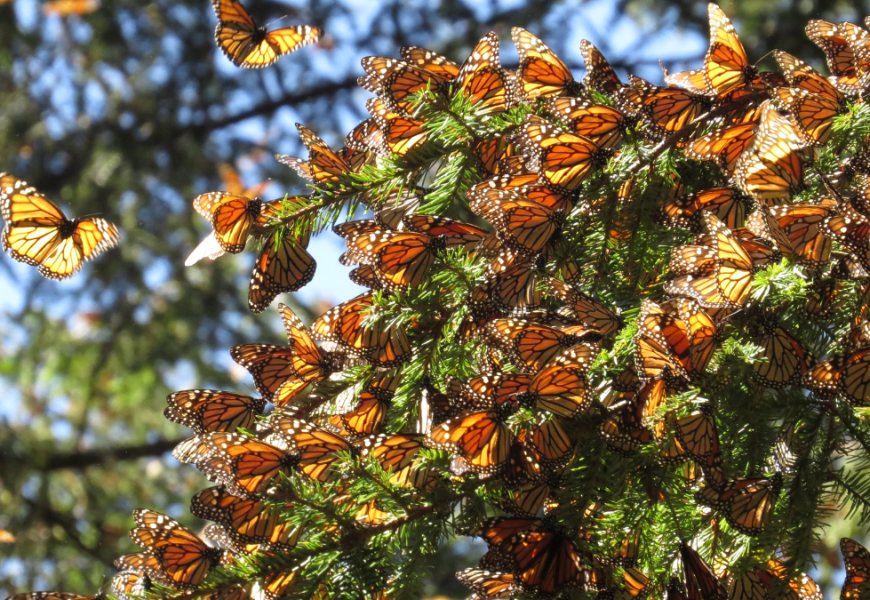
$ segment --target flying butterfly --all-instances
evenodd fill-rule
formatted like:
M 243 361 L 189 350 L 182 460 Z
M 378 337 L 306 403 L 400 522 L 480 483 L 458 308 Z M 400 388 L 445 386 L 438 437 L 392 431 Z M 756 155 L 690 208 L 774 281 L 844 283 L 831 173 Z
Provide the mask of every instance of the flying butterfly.
M 338 182 L 343 175 L 353 172 L 353 168 L 348 163 L 339 151 L 335 151 L 318 136 L 305 126 L 297 123 L 296 127 L 300 135 L 301 140 L 308 150 L 309 156 L 307 161 L 297 158 L 281 154 L 274 156 L 278 161 L 296 170 L 303 177 L 315 182 L 328 184 Z
M 174 520 L 156 511 L 137 509 L 133 515 L 137 526 L 129 532 L 133 541 L 143 548 L 157 560 L 161 572 L 172 586 L 184 590 L 194 590 L 205 578 L 210 570 L 220 563 L 222 552 L 218 549 L 209 547 L 191 531 Z
M 269 31 L 264 27 L 258 27 L 238 0 L 211 0 L 218 20 L 214 38 L 222 52 L 237 66 L 247 68 L 263 68 L 276 62 L 281 56 L 292 52 L 304 46 L 318 41 L 322 32 L 318 27 L 298 26 Z
M 554 52 L 538 38 L 526 30 L 520 27 L 513 27 L 510 34 L 520 56 L 520 63 L 517 73 L 518 84 L 521 97 L 525 100 L 556 96 L 576 96 L 583 92 L 583 85 L 575 80 L 570 70 Z
M 194 209 L 211 223 L 214 229 L 214 238 L 222 251 L 235 254 L 243 251 L 252 228 L 256 226 L 263 227 L 267 225 L 270 217 L 274 212 L 272 204 L 262 202 L 257 198 L 251 199 L 239 194 L 235 194 L 227 192 L 209 192 L 196 197 L 193 202 Z
M 3 248 L 16 260 L 38 268 L 38 272 L 46 278 L 57 280 L 66 279 L 79 271 L 85 262 L 118 244 L 120 237 L 117 227 L 104 219 L 88 217 L 70 220 L 51 201 L 25 182 L 9 174 L 0 172 L 0 211 L 6 223 L 1 238 Z

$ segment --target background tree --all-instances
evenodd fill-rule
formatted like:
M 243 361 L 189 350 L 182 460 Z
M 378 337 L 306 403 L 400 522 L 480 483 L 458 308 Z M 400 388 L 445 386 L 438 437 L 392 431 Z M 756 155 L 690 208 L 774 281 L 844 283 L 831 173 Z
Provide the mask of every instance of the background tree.
M 125 538 L 131 509 L 143 505 L 184 516 L 188 497 L 204 480 L 164 455 L 184 433 L 162 419 L 163 397 L 172 390 L 200 386 L 247 390 L 242 373 L 231 369 L 226 349 L 241 341 L 281 339 L 277 323 L 249 316 L 244 298 L 250 258 L 246 256 L 184 269 L 184 258 L 206 231 L 189 205 L 196 193 L 225 187 L 217 165 L 230 161 L 249 185 L 273 178 L 269 198 L 303 190 L 303 181 L 271 159 L 273 152 L 302 154 L 292 122 L 304 122 L 331 143 L 364 117 L 365 96 L 356 88 L 360 57 L 373 54 L 395 56 L 399 45 L 420 44 L 461 60 L 483 33 L 493 30 L 505 36 L 512 25 L 523 25 L 540 36 L 580 74 L 579 39 L 592 39 L 615 66 L 658 81 L 656 57 L 664 56 L 671 71 L 697 62 L 706 48 L 706 16 L 703 7 L 690 2 L 558 3 L 425 3 L 412 7 L 400 1 L 373 4 L 252 2 L 251 12 L 264 23 L 279 16 L 324 27 L 331 37 L 261 73 L 236 70 L 216 51 L 212 37 L 214 19 L 210 3 L 109 1 L 83 16 L 47 14 L 36 0 L 16 0 L 0 5 L 0 167 L 24 179 L 77 215 L 103 213 L 125 229 L 122 246 L 66 284 L 50 282 L 10 260 L 0 260 L 4 280 L 2 362 L 4 397 L 0 411 L 0 527 L 15 534 L 16 543 L 0 545 L 0 589 L 95 588 Z M 820 66 L 821 56 L 802 34 L 807 18 L 861 19 L 854 5 L 806 2 L 793 6 L 744 2 L 722 6 L 737 22 L 750 57 L 756 58 L 775 45 Z M 308 291 L 293 305 L 303 313 L 319 299 Z M 315 251 L 323 275 L 337 264 Z M 508 67 L 517 60 L 506 47 L 503 61 Z M 451 579 L 455 564 L 442 569 Z

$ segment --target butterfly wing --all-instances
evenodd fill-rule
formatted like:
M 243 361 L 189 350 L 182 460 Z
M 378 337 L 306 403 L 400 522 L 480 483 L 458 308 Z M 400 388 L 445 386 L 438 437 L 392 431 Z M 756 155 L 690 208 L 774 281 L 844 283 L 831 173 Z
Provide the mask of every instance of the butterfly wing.
M 267 240 L 255 263 L 250 283 L 249 296 L 249 308 L 253 313 L 262 313 L 280 293 L 298 291 L 313 278 L 316 266 L 315 260 L 300 243 L 290 235 L 286 234 L 278 238 L 279 232 L 275 232 Z
M 2 236 L 3 247 L 15 259 L 35 267 L 43 262 L 61 241 L 61 226 L 69 227 L 70 223 L 59 209 L 49 200 L 25 182 L 5 173 L 0 173 L 0 210 L 6 223 Z

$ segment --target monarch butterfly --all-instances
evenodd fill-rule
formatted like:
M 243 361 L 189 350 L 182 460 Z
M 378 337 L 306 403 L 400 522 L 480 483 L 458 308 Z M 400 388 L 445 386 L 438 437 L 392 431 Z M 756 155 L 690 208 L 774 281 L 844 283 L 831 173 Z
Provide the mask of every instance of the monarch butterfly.
M 381 368 L 392 368 L 400 365 L 411 357 L 412 350 L 405 329 L 392 326 L 385 326 L 382 322 L 364 323 L 373 306 L 372 293 L 367 292 L 335 307 L 317 319 L 310 329 L 315 340 L 336 343 L 339 348 L 354 356 L 362 358 Z
M 566 589 L 584 589 L 588 575 L 576 545 L 562 530 L 548 526 L 542 520 L 535 518 L 496 517 L 486 520 L 468 535 L 483 538 L 491 551 L 480 561 L 488 568 L 494 567 L 501 571 L 511 573 L 525 593 L 551 595 Z
M 736 308 L 742 306 L 749 298 L 752 280 L 753 264 L 751 258 L 730 231 L 719 219 L 712 215 L 704 215 L 702 219 L 707 233 L 699 237 L 698 241 L 703 243 L 682 248 L 689 249 L 696 260 L 693 267 L 692 263 L 671 262 L 671 267 L 676 273 L 665 286 L 666 293 L 674 295 L 684 295 L 696 299 L 703 308 Z
M 308 150 L 309 156 L 307 161 L 284 155 L 275 155 L 278 161 L 299 171 L 302 176 L 317 183 L 333 183 L 339 181 L 342 176 L 353 171 L 351 167 L 343 157 L 336 151 L 332 149 L 318 136 L 306 127 L 297 123 L 296 127 L 300 135 L 301 140 Z
M 46 278 L 57 280 L 66 279 L 79 271 L 84 263 L 118 244 L 120 237 L 116 226 L 102 218 L 67 219 L 57 206 L 28 184 L 6 173 L 0 172 L 0 211 L 6 223 L 2 233 L 2 247 L 16 260 L 38 268 L 38 272 Z
M 189 427 L 197 433 L 205 433 L 211 431 L 228 431 L 233 432 L 240 427 L 248 430 L 254 424 L 255 416 L 262 413 L 265 406 L 265 399 L 255 398 L 230 392 L 197 389 L 177 392 L 167 396 L 168 407 L 164 410 L 165 417 L 169 420 Z
M 271 509 L 261 501 L 239 497 L 229 493 L 220 487 L 212 487 L 201 491 L 194 495 L 191 501 L 190 510 L 193 515 L 216 523 L 222 526 L 232 541 L 239 545 L 260 545 L 272 550 L 286 551 L 294 546 L 302 532 L 301 528 L 291 526 L 281 518 L 280 512 Z
M 299 568 L 298 566 L 286 571 L 277 571 L 267 576 L 263 579 L 261 584 L 265 600 L 278 600 L 287 595 L 287 592 L 291 590 L 296 581 L 299 574 Z
M 607 94 L 611 94 L 620 89 L 623 85 L 611 66 L 598 49 L 590 42 L 586 40 L 581 40 L 581 51 L 587 71 L 583 81 L 587 88 L 599 91 Z
M 473 309 L 480 309 L 491 308 L 497 311 L 508 313 L 513 312 L 523 312 L 537 308 L 541 304 L 542 296 L 537 286 L 542 270 L 537 262 L 516 262 L 472 290 L 469 300 L 469 306 Z
M 731 188 L 721 187 L 707 190 L 668 200 L 663 205 L 658 219 L 671 227 L 689 228 L 694 231 L 702 229 L 703 225 L 701 218 L 705 212 L 714 215 L 727 227 L 732 230 L 742 226 L 745 221 L 747 211 L 753 203 L 749 197 Z
M 511 445 L 508 464 L 503 473 L 508 489 L 507 500 L 503 502 L 505 509 L 517 515 L 528 516 L 536 515 L 554 489 L 560 486 L 564 470 L 571 458 L 573 447 L 563 430 L 554 419 L 535 429 L 533 434 L 530 430 L 522 430 Z
M 502 112 L 515 103 L 513 77 L 499 65 L 499 42 L 496 33 L 490 32 L 481 39 L 461 67 L 460 72 L 455 82 L 454 91 L 465 95 L 478 114 L 490 114 Z
M 289 235 L 278 230 L 268 237 L 254 265 L 250 282 L 248 299 L 249 309 L 256 314 L 263 312 L 279 294 L 286 292 L 293 292 L 299 290 L 312 280 L 316 267 L 316 262 L 306 249 L 308 239 L 298 240 Z
M 841 110 L 839 103 L 826 97 L 814 94 L 805 90 L 793 88 L 776 88 L 773 97 L 784 110 L 789 113 L 806 141 L 813 145 L 824 145 L 829 138 L 832 131 L 833 119 Z
M 124 570 L 113 576 L 111 587 L 114 596 L 123 600 L 133 600 L 137 597 L 144 597 L 151 589 L 151 578 L 146 574 L 132 570 Z M 23 597 L 18 600 L 25 600 Z M 16 596 L 11 597 L 16 599 Z
M 572 348 L 578 364 L 585 364 L 593 359 L 599 348 L 597 343 L 601 338 L 600 333 L 590 330 L 585 333 L 567 333 L 551 326 L 529 324 L 516 319 L 500 319 L 493 322 L 490 327 L 496 342 L 504 348 L 515 360 L 534 372 L 538 371 L 558 355 Z
M 799 383 L 815 362 L 813 355 L 802 347 L 801 343 L 779 325 L 777 319 L 771 315 L 765 315 L 760 318 L 760 343 L 762 351 L 759 357 L 765 360 L 753 363 L 753 369 L 757 378 L 762 384 L 775 388 L 780 388 Z
M 437 481 L 437 476 L 435 472 L 420 466 L 420 459 L 419 450 L 424 447 L 424 434 L 386 434 L 363 440 L 362 444 L 358 445 L 362 457 L 372 456 L 385 471 L 391 474 L 389 480 L 391 484 L 431 491 Z
M 401 374 L 393 372 L 382 376 L 364 387 L 354 408 L 350 411 L 335 416 L 342 427 L 341 434 L 351 438 L 379 433 L 385 422 L 388 409 L 395 391 L 401 379 Z
M 603 590 L 599 592 L 600 597 L 611 598 L 615 600 L 630 600 L 634 598 L 639 598 L 643 599 L 649 596 L 653 586 L 652 582 L 649 577 L 633 567 L 624 568 L 621 576 L 622 584 L 617 583 L 616 578 Z
M 160 571 L 172 586 L 184 590 L 195 589 L 205 578 L 209 571 L 221 562 L 222 552 L 218 549 L 209 547 L 191 531 L 165 515 L 152 510 L 136 509 L 133 514 L 137 526 L 129 532 L 133 541 L 146 550 L 157 560 Z
M 679 387 L 682 381 L 689 379 L 690 358 L 689 354 L 691 344 L 686 324 L 676 315 L 666 313 L 661 306 L 646 299 L 642 306 L 638 326 L 638 332 L 635 338 L 635 366 L 642 381 L 650 381 L 665 377 L 671 385 Z
M 370 265 L 360 265 L 351 271 L 348 275 L 349 279 L 354 283 L 361 286 L 369 288 L 371 290 L 380 290 L 384 288 L 372 266 Z
M 566 214 L 560 209 L 554 209 L 512 191 L 498 190 L 499 205 L 488 213 L 486 217 L 500 234 L 500 238 L 507 247 L 523 255 L 533 255 L 544 251 L 553 240 L 558 239 Z
M 439 216 L 429 215 L 409 214 L 402 217 L 402 222 L 409 231 L 425 234 L 435 237 L 440 236 L 447 236 L 445 240 L 448 249 L 460 247 L 469 252 L 474 250 L 488 232 L 480 227 Z
M 275 414 L 271 420 L 271 424 L 297 455 L 296 460 L 299 470 L 310 478 L 322 482 L 326 482 L 334 465 L 339 459 L 337 453 L 343 451 L 355 454 L 356 450 L 346 439 L 319 428 L 311 423 L 286 415 Z
M 602 152 L 601 148 L 589 139 L 573 134 L 561 131 L 552 124 L 537 116 L 529 115 L 526 119 L 521 140 L 521 144 L 528 149 L 535 163 L 540 165 L 540 175 L 546 182 L 569 192 L 574 192 L 594 170 L 604 164 L 606 151 Z
M 696 495 L 696 500 L 701 504 L 708 506 L 722 513 L 730 525 L 745 535 L 757 535 L 763 531 L 772 512 L 783 482 L 781 473 L 777 472 L 772 478 L 751 478 L 728 480 L 719 488 L 708 486 L 701 489 Z
M 621 144 L 629 119 L 620 111 L 607 105 L 597 104 L 581 98 L 554 98 L 547 101 L 545 105 L 547 111 L 554 115 L 566 124 L 573 133 L 580 135 L 590 140 L 603 149 L 614 148 Z
M 514 575 L 509 573 L 501 573 L 479 568 L 469 568 L 455 573 L 458 581 L 475 592 L 474 600 L 485 600 L 509 598 L 520 591 L 519 587 L 515 584 Z
M 515 138 L 513 134 L 508 131 L 494 134 L 473 144 L 472 149 L 479 160 L 484 170 L 492 175 L 496 175 L 503 172 L 504 170 L 502 161 L 518 154 L 518 148 L 515 143 Z
M 686 455 L 700 464 L 708 484 L 717 490 L 725 482 L 722 473 L 722 461 L 717 430 L 712 414 L 705 408 L 690 415 L 675 420 L 675 436 Z
M 382 98 L 389 108 L 394 112 L 407 116 L 413 112 L 413 108 L 410 96 L 429 89 L 438 95 L 445 91 L 448 82 L 438 74 L 417 65 L 398 60 L 380 57 L 367 57 L 362 59 L 361 64 L 368 75 L 358 81 L 363 88 L 375 93 Z
M 715 162 L 725 173 L 733 173 L 740 155 L 750 146 L 755 136 L 756 122 L 750 122 L 726 128 L 717 129 L 696 139 L 685 151 L 686 157 L 695 159 Z
M 345 146 L 352 150 L 363 152 L 375 153 L 379 155 L 385 154 L 384 136 L 377 121 L 374 116 L 364 120 L 352 129 L 345 139 Z
M 870 554 L 864 546 L 852 539 L 843 537 L 840 541 L 840 549 L 846 569 L 846 577 L 840 593 L 840 600 L 859 600 L 864 594 L 868 588 L 868 581 L 870 581 Z
M 830 260 L 832 248 L 832 240 L 826 234 L 823 226 L 828 217 L 832 214 L 836 204 L 834 200 L 824 199 L 818 204 L 795 204 L 772 207 L 770 211 L 783 233 L 789 240 L 793 253 L 801 263 L 812 268 L 821 266 Z
M 846 99 L 839 90 L 810 66 L 799 59 L 781 50 L 775 50 L 773 54 L 784 73 L 790 87 L 804 90 L 835 102 L 841 109 L 846 107 L 847 103 Z
M 465 381 L 453 378 L 448 381 L 449 394 L 451 407 L 447 414 L 453 414 L 469 408 L 485 406 L 499 406 L 512 400 L 513 395 L 526 391 L 534 375 L 521 373 L 495 373 L 491 375 L 480 375 Z
M 354 254 L 359 257 L 361 262 L 371 264 L 385 289 L 389 291 L 404 290 L 418 286 L 424 281 L 428 269 L 435 261 L 439 250 L 446 249 L 451 236 L 433 236 L 418 233 L 385 231 L 379 230 L 357 237 L 350 242 Z
M 263 68 L 276 62 L 282 55 L 290 53 L 304 46 L 318 41 L 322 32 L 319 28 L 308 26 L 296 26 L 267 32 L 264 27 L 258 27 L 238 0 L 211 0 L 218 20 L 214 38 L 222 51 L 237 67 L 252 68 Z
M 733 180 L 739 188 L 757 200 L 770 206 L 786 202 L 796 193 L 803 188 L 803 167 L 801 157 L 797 151 L 807 145 L 795 124 L 787 117 L 779 115 L 770 102 L 766 101 L 763 105 L 760 122 L 753 142 L 738 160 L 735 166 Z
M 608 419 L 598 427 L 598 434 L 608 446 L 622 456 L 629 456 L 640 449 L 640 445 L 651 442 L 653 434 L 643 423 L 642 414 L 644 406 L 631 399 L 628 403 L 618 406 L 611 411 L 612 417 Z M 650 385 L 649 390 L 660 392 L 659 398 L 665 390 L 664 380 L 657 380 Z
M 851 36 L 861 37 L 860 27 L 845 22 L 838 25 L 821 20 L 811 20 L 806 28 L 806 33 L 809 39 L 823 50 L 826 56 L 828 66 L 832 74 L 831 80 L 840 91 L 846 94 L 857 94 L 861 92 L 860 78 L 862 74 L 856 68 L 855 54 L 850 40 Z
M 550 278 L 547 282 L 550 290 L 555 296 L 568 304 L 567 308 L 571 315 L 581 323 L 600 332 L 604 336 L 608 336 L 619 330 L 623 325 L 623 320 L 617 313 L 580 291 L 573 288 L 558 279 Z
M 735 595 L 735 589 L 739 580 L 736 577 L 728 588 L 732 598 L 756 598 L 751 593 L 766 595 L 775 590 L 783 588 L 783 583 L 787 584 L 790 591 L 785 593 L 784 597 L 797 600 L 823 600 L 822 590 L 815 581 L 804 573 L 800 573 L 798 578 L 789 581 L 786 567 L 776 559 L 769 559 L 766 564 L 767 569 L 755 568 L 750 572 L 754 575 L 751 585 L 748 581 L 745 582 L 747 589 L 742 597 Z
M 460 72 L 460 65 L 436 53 L 424 48 L 411 46 L 401 48 L 400 55 L 405 62 L 422 68 L 437 75 L 446 81 L 452 81 L 458 77 Z
M 401 156 L 405 156 L 424 145 L 429 139 L 429 131 L 423 122 L 395 112 L 380 98 L 375 98 L 368 101 L 366 105 L 368 110 L 381 133 L 384 148 L 388 151 Z
M 100 5 L 99 0 L 54 0 L 46 3 L 41 7 L 44 15 L 54 14 L 64 16 L 73 15 L 82 15 L 87 14 L 99 9 Z
M 709 2 L 708 7 L 710 30 L 710 45 L 704 63 L 704 72 L 708 94 L 721 97 L 734 90 L 751 82 L 757 76 L 757 69 L 749 63 L 744 49 L 731 22 L 722 10 L 715 4 Z
M 270 211 L 262 212 L 265 204 L 257 198 L 251 199 L 241 195 L 224 192 L 210 192 L 196 197 L 193 202 L 194 209 L 211 223 L 214 228 L 215 239 L 222 251 L 232 253 L 239 253 L 244 250 L 251 228 L 256 224 L 266 225 Z
M 722 583 L 708 564 L 701 559 L 697 552 L 682 541 L 679 547 L 684 569 L 686 583 L 687 599 L 692 600 L 728 600 L 727 592 Z
M 297 462 L 295 457 L 272 445 L 249 437 L 233 433 L 213 432 L 203 437 L 211 452 L 211 456 L 205 463 L 196 465 L 211 479 L 225 486 L 230 493 L 243 497 L 263 493 L 272 483 L 272 479 L 280 474 L 288 475 Z
M 569 69 L 553 51 L 537 37 L 521 27 L 514 27 L 511 31 L 512 39 L 519 53 L 520 63 L 517 73 L 517 77 L 521 96 L 526 101 L 541 97 L 560 96 L 577 96 L 583 92 L 583 85 L 575 80 Z
M 157 558 L 148 552 L 139 552 L 130 554 L 122 555 L 113 562 L 114 566 L 128 572 L 134 572 L 149 580 L 148 582 L 142 578 L 126 582 L 125 584 L 145 586 L 150 586 L 150 581 L 163 585 L 170 585 L 168 578 L 161 571 L 160 563 Z
M 632 86 L 621 88 L 616 97 L 617 106 L 624 112 L 638 117 L 648 126 L 650 136 L 658 140 L 684 128 L 709 109 L 710 101 L 705 97 L 680 89 L 668 87 L 663 88 L 657 87 L 641 79 L 631 76 Z
M 545 365 L 529 382 L 526 390 L 517 394 L 516 399 L 521 405 L 532 406 L 571 420 L 585 413 L 591 405 L 592 400 L 586 375 L 589 365 L 582 355 L 577 361 L 577 354 L 568 351 Z
M 440 424 L 434 426 L 429 432 L 425 441 L 426 445 L 436 449 L 447 450 L 464 460 L 464 469 L 485 476 L 499 472 L 508 462 L 512 434 L 505 421 L 515 408 L 512 402 L 504 402 L 503 404 L 462 413 Z

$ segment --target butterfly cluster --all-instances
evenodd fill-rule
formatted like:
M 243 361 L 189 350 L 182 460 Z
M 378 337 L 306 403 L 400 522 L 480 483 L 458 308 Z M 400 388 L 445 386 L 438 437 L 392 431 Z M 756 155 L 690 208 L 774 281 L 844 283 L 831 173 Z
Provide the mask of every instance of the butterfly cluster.
M 511 31 L 521 61 L 515 71 L 500 64 L 498 36 L 487 33 L 460 64 L 422 47 L 403 47 L 399 58 L 367 57 L 359 86 L 374 94 L 364 119 L 335 150 L 310 129 L 297 125 L 309 157 L 276 156 L 312 184 L 312 194 L 269 201 L 238 191 L 203 193 L 193 205 L 214 229 L 187 262 L 243 251 L 250 237 L 262 242 L 249 287 L 250 309 L 263 313 L 281 293 L 298 290 L 312 279 L 316 263 L 306 249 L 310 235 L 328 226 L 347 244 L 340 260 L 367 291 L 325 312 L 308 327 L 286 304 L 278 305 L 288 342 L 235 345 L 229 354 L 252 378 L 257 397 L 222 390 L 184 390 L 168 396 L 165 416 L 194 432 L 172 454 L 215 484 L 192 497 L 190 513 L 209 522 L 201 537 L 164 514 L 138 509 L 131 537 L 144 551 L 120 557 L 112 591 L 121 598 L 135 598 L 155 584 L 176 595 L 194 592 L 220 600 L 351 597 L 387 598 L 421 575 L 402 570 L 446 533 L 478 537 L 488 548 L 477 566 L 456 574 L 477 600 L 516 597 L 551 599 L 594 593 L 598 599 L 821 599 L 822 593 L 788 543 L 789 520 L 809 511 L 802 469 L 818 458 L 827 470 L 832 441 L 870 402 L 870 150 L 863 136 L 843 134 L 868 88 L 868 34 L 855 24 L 812 21 L 806 32 L 827 56 L 830 78 L 783 51 L 773 52 L 778 71 L 762 71 L 750 61 L 728 16 L 710 4 L 710 46 L 700 69 L 664 75 L 666 87 L 629 75 L 625 83 L 593 44 L 580 44 L 587 71 L 581 80 L 539 39 L 519 26 Z M 270 34 L 254 33 L 234 1 L 220 0 L 218 37 L 239 65 L 259 67 L 280 55 Z M 855 540 L 841 543 L 847 574 L 841 598 L 867 596 L 870 556 Z M 340 587 L 363 555 L 377 570 L 362 590 Z M 372 217 L 337 223 L 344 206 L 365 207 Z

